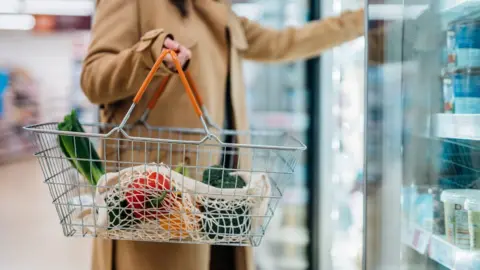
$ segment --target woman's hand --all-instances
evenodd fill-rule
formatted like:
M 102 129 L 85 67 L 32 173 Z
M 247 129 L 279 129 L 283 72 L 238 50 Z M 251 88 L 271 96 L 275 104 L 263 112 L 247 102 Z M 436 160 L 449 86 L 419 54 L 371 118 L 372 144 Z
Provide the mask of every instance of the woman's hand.
M 167 37 L 164 42 L 164 50 L 167 49 L 175 51 L 177 53 L 177 57 L 180 62 L 182 67 L 185 69 L 187 64 L 191 57 L 191 51 L 177 42 Z M 170 54 L 167 54 L 167 55 L 164 60 L 164 61 L 168 68 L 172 70 L 176 70 L 175 64 Z

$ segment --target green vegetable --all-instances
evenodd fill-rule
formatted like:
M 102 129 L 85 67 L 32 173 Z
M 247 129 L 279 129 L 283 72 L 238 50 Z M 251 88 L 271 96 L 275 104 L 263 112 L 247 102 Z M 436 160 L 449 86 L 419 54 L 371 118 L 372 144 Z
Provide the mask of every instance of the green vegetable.
M 246 184 L 241 177 L 229 175 L 233 170 L 223 168 L 219 165 L 215 165 L 210 167 L 204 171 L 203 175 L 202 182 L 218 188 L 243 188 Z
M 138 209 L 134 208 L 129 200 L 129 197 L 121 201 L 118 195 L 113 196 L 112 200 L 109 200 L 107 205 L 108 213 L 108 221 L 109 219 L 108 228 L 109 230 L 114 229 L 123 229 L 130 228 L 134 225 L 143 220 L 150 218 L 157 218 L 160 212 L 154 211 L 149 211 L 145 209 L 157 209 L 161 206 L 167 195 L 167 191 L 163 191 L 162 194 L 148 201 L 145 201 L 145 207 L 142 209 Z M 120 194 L 120 190 L 116 188 L 115 192 Z
M 147 208 L 153 208 L 157 209 L 161 207 L 163 202 L 164 201 L 167 194 L 167 191 L 163 191 L 161 195 L 157 197 L 156 197 L 151 200 L 145 202 Z
M 112 229 L 114 228 L 119 229 L 123 229 L 128 228 L 134 225 L 138 219 L 133 218 L 133 210 L 128 207 L 129 205 L 127 200 L 120 200 L 119 196 L 114 196 L 114 197 L 107 206 L 108 210 L 108 216 L 109 222 L 108 229 Z
M 190 171 L 188 167 L 186 167 L 184 163 L 180 163 L 179 166 L 178 164 L 174 171 L 183 175 L 186 177 L 190 177 Z
M 79 171 L 87 180 L 92 185 L 96 185 L 98 181 L 105 172 L 99 156 L 89 138 L 76 136 L 64 135 L 59 135 L 58 140 L 59 146 L 63 153 L 69 160 L 73 167 Z M 83 133 L 85 132 L 78 119 L 76 112 L 73 110 L 71 114 L 65 116 L 64 121 L 58 124 L 58 131 L 65 131 Z
M 238 199 L 238 206 L 228 210 L 219 209 L 215 202 L 220 200 L 216 199 L 217 200 L 207 200 L 201 210 L 207 218 L 203 220 L 203 229 L 210 239 L 216 239 L 221 240 L 230 235 L 246 235 L 250 229 L 249 208 L 242 203 L 243 199 Z M 204 171 L 202 182 L 220 188 L 241 188 L 247 185 L 245 182 L 240 176 L 231 176 L 230 173 L 232 170 L 225 169 L 217 165 L 218 166 L 213 166 Z

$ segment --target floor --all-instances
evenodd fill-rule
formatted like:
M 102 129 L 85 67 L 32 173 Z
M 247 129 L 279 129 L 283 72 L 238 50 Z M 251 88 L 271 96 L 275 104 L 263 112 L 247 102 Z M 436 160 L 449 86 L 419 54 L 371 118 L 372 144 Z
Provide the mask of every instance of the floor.
M 54 208 L 51 204 L 47 186 L 43 184 L 42 173 L 37 161 L 33 159 L 0 166 L 0 269 L 11 270 L 90 270 L 91 239 L 69 238 L 64 237 Z

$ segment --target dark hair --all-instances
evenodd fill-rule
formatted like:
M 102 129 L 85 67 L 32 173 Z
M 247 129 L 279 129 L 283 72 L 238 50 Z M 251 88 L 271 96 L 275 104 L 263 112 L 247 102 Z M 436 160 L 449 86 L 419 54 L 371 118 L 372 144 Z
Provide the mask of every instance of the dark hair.
M 188 15 L 187 4 L 187 0 L 170 0 L 171 3 L 177 8 L 180 13 L 182 17 L 186 17 Z

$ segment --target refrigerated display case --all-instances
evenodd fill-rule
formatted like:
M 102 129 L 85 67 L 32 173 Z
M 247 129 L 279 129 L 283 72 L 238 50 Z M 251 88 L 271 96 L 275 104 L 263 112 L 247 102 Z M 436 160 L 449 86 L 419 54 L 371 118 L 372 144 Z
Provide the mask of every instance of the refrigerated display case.
M 364 106 L 362 100 L 364 96 L 364 63 L 365 39 L 362 37 L 336 47 L 329 51 L 322 54 L 320 78 L 320 95 L 318 99 L 320 103 L 319 117 L 319 145 L 317 150 L 321 155 L 316 167 L 320 169 L 319 186 L 315 192 L 320 207 L 310 215 L 317 216 L 318 222 L 316 226 L 320 228 L 317 236 L 313 239 L 317 244 L 318 248 L 314 252 L 314 256 L 319 257 L 318 261 L 313 269 L 321 269 L 352 270 L 361 268 L 363 241 L 363 210 L 362 175 L 364 160 L 363 132 Z M 363 7 L 363 1 L 355 0 L 324 0 L 320 2 L 321 17 L 337 16 L 344 12 L 358 9 Z
M 276 129 L 285 130 L 293 134 L 301 140 L 306 142 L 306 133 L 309 126 L 309 110 L 307 100 L 307 89 L 306 80 L 308 76 L 304 60 L 295 63 L 283 64 L 269 64 L 246 62 L 244 69 L 247 90 L 249 110 L 252 129 Z M 307 210 L 310 202 L 307 191 L 307 162 L 304 155 L 299 161 L 293 180 L 288 184 L 281 202 L 271 222 L 260 247 L 255 249 L 257 270 L 275 270 L 279 269 L 298 270 L 308 269 L 307 247 L 310 240 L 309 229 L 306 222 Z M 308 18 L 308 0 L 261 0 L 259 1 L 234 1 L 233 9 L 237 14 L 259 22 L 265 26 L 278 29 L 288 26 L 304 24 Z M 311 75 L 316 77 L 317 73 Z
M 479 229 L 480 173 L 480 68 L 480 0 L 397 0 L 388 1 L 368 0 L 366 24 L 368 28 L 365 73 L 366 86 L 365 105 L 365 160 L 363 181 L 365 198 L 365 224 L 363 269 L 480 269 Z M 377 42 L 380 37 L 383 42 Z

